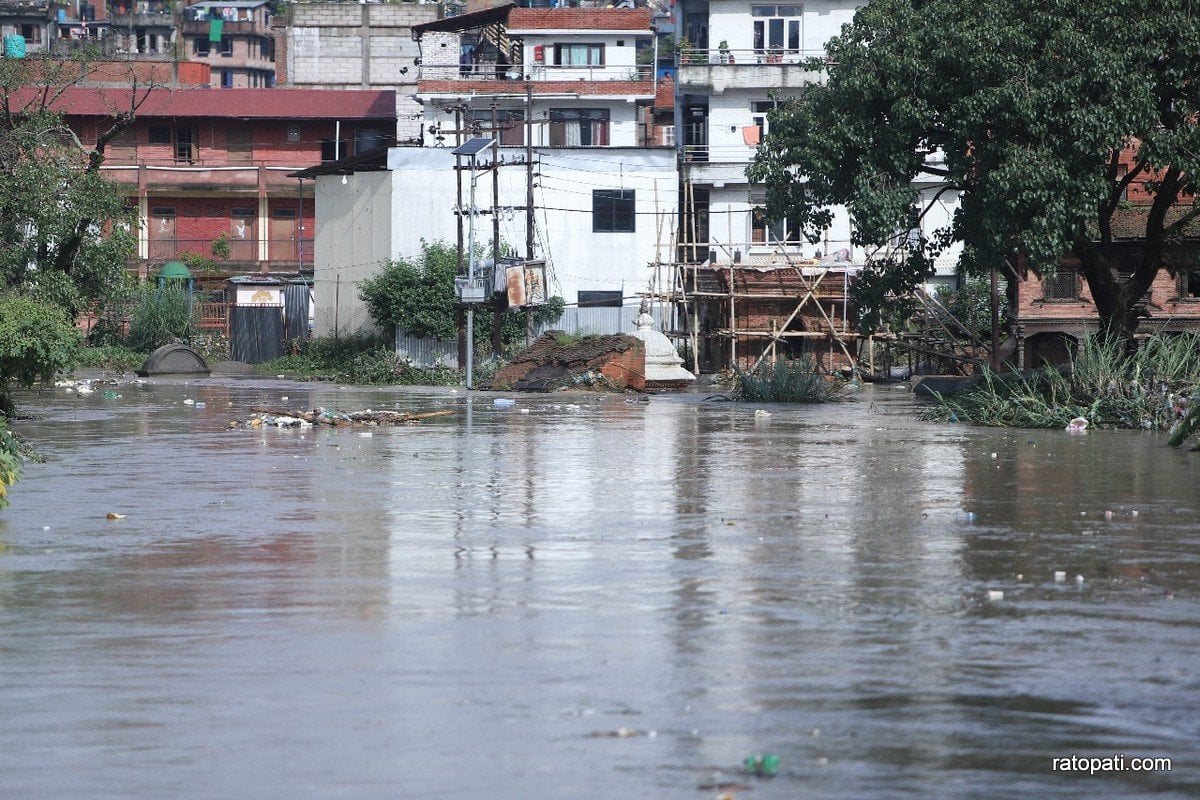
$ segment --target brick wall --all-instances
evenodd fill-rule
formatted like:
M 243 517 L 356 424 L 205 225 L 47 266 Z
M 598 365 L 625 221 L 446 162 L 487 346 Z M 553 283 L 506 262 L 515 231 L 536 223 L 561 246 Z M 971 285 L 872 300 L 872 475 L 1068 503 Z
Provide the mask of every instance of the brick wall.
M 615 386 L 619 388 L 626 388 L 645 391 L 645 347 L 640 343 L 622 353 L 616 354 L 609 358 L 600 369 L 601 374 Z

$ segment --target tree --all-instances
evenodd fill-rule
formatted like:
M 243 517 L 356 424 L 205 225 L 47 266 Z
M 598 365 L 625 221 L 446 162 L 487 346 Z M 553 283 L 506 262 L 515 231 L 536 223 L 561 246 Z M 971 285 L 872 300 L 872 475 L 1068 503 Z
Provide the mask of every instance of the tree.
M 1200 7 L 1193 12 L 1189 0 L 994 0 L 984 4 L 951 0 L 872 0 L 809 67 L 827 71 L 827 78 L 771 115 L 770 130 L 748 174 L 767 185 L 768 214 L 799 223 L 812 238 L 831 221 L 830 205 L 845 205 L 853 217 L 856 245 L 887 246 L 942 194 L 957 193 L 960 202 L 950 225 L 923 237 L 903 238 L 899 255 L 866 276 L 858 290 L 868 308 L 888 291 L 902 293 L 931 274 L 932 258 L 961 242 L 961 265 L 967 273 L 1014 266 L 1022 259 L 1036 271 L 1051 274 L 1064 256 L 1077 259 L 1108 333 L 1128 337 L 1137 326 L 1137 303 L 1161 269 L 1179 268 L 1187 256 L 1182 235 L 1199 214 L 1193 177 L 1200 172 Z M 1113 221 L 1128 211 L 1122 198 L 1130 186 L 1145 186 L 1152 203 L 1139 215 L 1140 247 L 1132 274 L 1119 276 Z M 941 187 L 919 195 L 914 180 Z
M 0 290 L 33 292 L 62 306 L 72 318 L 119 281 L 136 244 L 132 213 L 126 203 L 126 192 L 100 174 L 106 145 L 133 123 L 137 110 L 154 86 L 140 86 L 132 74 L 127 105 L 112 109 L 110 118 L 99 126 L 94 138 L 86 143 L 66 124 L 57 106 L 68 89 L 87 78 L 93 60 L 86 54 L 77 59 L 30 58 L 0 60 Z
M 359 294 L 373 320 L 380 326 L 395 326 L 415 336 L 442 339 L 454 339 L 457 335 L 455 277 L 457 273 L 457 249 L 446 242 L 423 243 L 419 261 L 400 259 L 386 262 L 381 272 L 360 284 Z M 561 297 L 553 296 L 544 305 L 503 316 L 501 335 L 505 349 L 523 343 L 530 313 L 535 326 L 561 317 L 565 305 Z M 475 341 L 481 349 L 486 347 L 489 335 L 485 325 L 475 327 Z
M 418 337 L 452 339 L 456 336 L 454 280 L 457 272 L 457 250 L 444 242 L 422 243 L 421 258 L 415 262 L 404 258 L 387 262 L 381 272 L 361 284 L 359 294 L 374 321 L 381 326 L 393 325 Z

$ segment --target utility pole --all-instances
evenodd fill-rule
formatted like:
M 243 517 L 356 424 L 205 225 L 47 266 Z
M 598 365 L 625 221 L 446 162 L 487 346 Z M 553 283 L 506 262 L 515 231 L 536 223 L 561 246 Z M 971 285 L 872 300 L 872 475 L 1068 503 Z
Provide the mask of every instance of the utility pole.
M 463 212 L 462 156 L 455 154 L 456 186 L 457 191 L 456 200 L 458 212 L 456 221 L 457 233 L 457 253 L 456 276 L 464 274 L 464 264 L 463 260 L 464 248 Z M 458 361 L 460 366 L 466 363 L 468 354 L 464 330 L 466 322 L 464 308 L 460 304 L 455 310 L 456 324 L 456 329 L 458 333 Z M 462 129 L 462 108 L 455 108 L 455 150 L 463 144 Z
M 525 202 L 526 220 L 526 230 L 525 257 L 527 261 L 532 261 L 534 257 L 534 206 L 533 179 L 534 175 L 533 166 L 533 135 L 534 127 L 532 117 L 532 84 L 527 80 L 525 85 L 526 95 L 526 112 L 527 118 L 524 125 L 525 139 L 526 183 L 526 198 Z M 526 313 L 526 347 L 532 346 L 533 337 L 533 313 Z
M 493 276 L 499 273 L 500 259 L 499 181 L 500 173 L 498 157 L 499 153 L 498 147 L 502 133 L 499 128 L 498 109 L 497 101 L 493 99 L 491 104 L 492 124 L 492 135 L 496 137 L 497 145 L 493 150 L 492 179 L 493 194 L 492 198 L 493 256 Z M 503 318 L 507 305 L 506 299 L 502 299 L 494 292 L 497 287 L 493 287 L 492 305 L 493 309 L 492 349 L 494 358 L 501 357 L 503 346 Z

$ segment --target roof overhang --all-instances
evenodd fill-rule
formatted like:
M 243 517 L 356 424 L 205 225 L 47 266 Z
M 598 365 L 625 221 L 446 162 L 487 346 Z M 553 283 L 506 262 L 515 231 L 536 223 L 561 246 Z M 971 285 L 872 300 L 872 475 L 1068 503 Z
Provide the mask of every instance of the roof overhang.
M 325 175 L 349 175 L 360 172 L 386 171 L 388 167 L 387 158 L 391 145 L 383 145 L 353 156 L 343 158 L 291 173 L 287 176 L 302 179 L 313 179 Z
M 479 11 L 433 21 L 412 26 L 411 30 L 414 39 L 419 39 L 425 32 L 453 32 L 469 30 L 486 26 L 499 22 L 506 22 L 510 11 L 517 6 L 515 2 Z

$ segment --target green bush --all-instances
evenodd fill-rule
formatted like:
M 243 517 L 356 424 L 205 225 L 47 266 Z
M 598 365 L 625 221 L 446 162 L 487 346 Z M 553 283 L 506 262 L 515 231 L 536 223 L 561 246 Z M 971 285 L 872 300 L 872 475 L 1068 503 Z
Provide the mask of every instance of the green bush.
M 359 294 L 374 321 L 382 327 L 395 326 L 415 336 L 444 339 L 456 336 L 454 280 L 457 272 L 457 250 L 444 242 L 423 243 L 420 260 L 397 259 L 385 263 L 382 272 L 360 284 Z
M 19 447 L 14 435 L 9 431 L 5 418 L 0 415 L 0 510 L 8 506 L 7 494 L 8 487 L 13 485 L 21 478 L 21 461 Z
M 456 385 L 462 382 L 461 372 L 448 368 L 426 369 L 415 367 L 397 357 L 389 342 L 381 337 L 359 335 L 313 339 L 301 353 L 284 356 L 258 366 L 258 372 L 265 374 L 284 374 L 303 379 L 332 380 L 344 383 L 376 385 Z
M 733 394 L 734 399 L 750 402 L 815 403 L 830 402 L 838 399 L 837 385 L 828 377 L 818 373 L 812 360 L 806 357 L 790 361 L 781 359 L 772 364 L 764 362 L 757 370 L 746 372 L 735 367 L 735 383 Z
M 12 382 L 28 387 L 38 380 L 48 379 L 73 367 L 77 359 L 81 341 L 81 334 L 71 323 L 65 311 L 55 304 L 16 293 L 0 294 L 0 395 L 4 395 Z
M 147 352 L 178 339 L 187 342 L 197 328 L 196 310 L 189 292 L 180 284 L 168 283 L 160 287 L 146 287 L 142 292 L 138 302 L 131 313 L 127 343 L 130 348 Z

